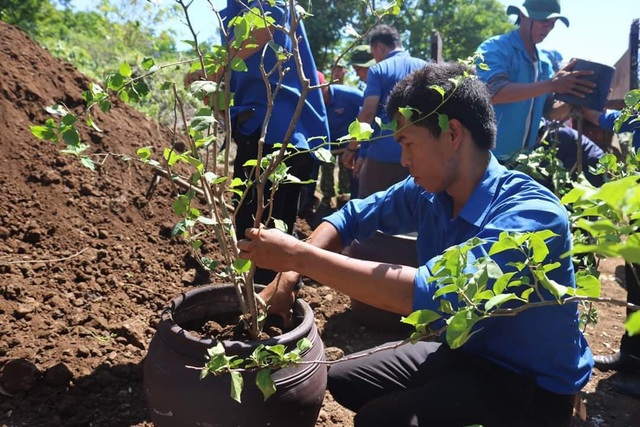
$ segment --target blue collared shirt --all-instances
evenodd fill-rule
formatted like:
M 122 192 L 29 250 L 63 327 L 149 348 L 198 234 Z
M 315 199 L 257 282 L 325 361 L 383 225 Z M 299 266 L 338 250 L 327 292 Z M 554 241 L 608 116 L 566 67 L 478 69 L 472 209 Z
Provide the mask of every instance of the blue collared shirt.
M 640 150 L 640 119 L 637 117 L 632 117 L 621 125 L 619 132 L 632 132 L 632 145 L 636 150 Z M 613 130 L 616 120 L 622 112 L 618 110 L 608 110 L 599 116 L 599 126 L 608 130 Z
M 339 84 L 333 84 L 329 86 L 330 101 L 327 107 L 327 112 L 330 134 L 330 139 L 332 143 L 336 143 L 339 138 L 349 134 L 348 129 L 351 123 L 356 120 L 361 108 L 363 101 L 363 92 L 356 88 L 350 86 Z M 332 150 L 339 147 L 336 145 L 332 144 Z M 349 140 L 340 145 L 345 146 Z
M 554 73 L 552 64 L 546 54 L 538 52 L 539 59 L 535 65 L 531 59 L 517 29 L 511 32 L 488 39 L 478 47 L 477 52 L 484 56 L 484 63 L 488 66 L 488 70 L 477 69 L 478 77 L 486 83 L 492 96 L 496 94 L 506 83 L 517 83 L 528 84 L 551 79 Z M 509 160 L 522 150 L 532 150 L 535 145 L 545 103 L 549 94 L 545 94 L 534 98 L 510 103 L 494 104 L 497 122 L 497 131 L 496 148 L 492 151 L 499 160 Z
M 370 96 L 375 96 L 379 98 L 376 114 L 385 124 L 390 122 L 392 118 L 387 117 L 385 108 L 388 97 L 395 84 L 414 71 L 425 66 L 427 62 L 421 59 L 412 57 L 405 50 L 394 50 L 388 54 L 385 59 L 369 68 L 367 76 L 366 88 L 364 94 L 365 99 Z M 375 122 L 372 126 L 375 131 L 372 136 L 375 140 L 361 144 L 363 150 L 358 154 L 362 157 L 369 157 L 381 162 L 390 163 L 400 163 L 401 148 L 393 139 L 393 131 L 387 130 L 382 132 Z
M 449 246 L 461 244 L 474 237 L 482 239 L 485 243 L 471 251 L 474 260 L 487 254 L 492 244 L 498 240 L 501 232 L 530 232 L 548 229 L 558 234 L 547 242 L 549 253 L 546 262 L 559 262 L 561 267 L 549 272 L 549 278 L 566 286 L 575 287 L 575 275 L 570 257 L 561 258 L 571 247 L 571 236 L 567 212 L 552 193 L 526 175 L 502 167 L 492 155 L 488 168 L 458 216 L 452 217 L 452 201 L 446 193 L 433 194 L 416 185 L 411 177 L 385 190 L 361 200 L 352 200 L 344 208 L 324 219 L 336 227 L 346 246 L 355 238 L 362 239 L 371 235 L 378 229 L 387 234 L 418 233 L 417 246 L 419 265 L 414 280 L 413 309 L 439 310 L 441 297 L 432 297 L 438 288 L 438 283 L 428 282 L 435 261 Z M 481 321 L 476 329 L 477 333 L 460 349 L 477 354 L 518 373 L 534 377 L 542 388 L 561 394 L 574 394 L 588 382 L 593 364 L 592 354 L 579 328 L 577 304 L 565 304 L 526 310 L 514 317 L 498 317 Z M 505 272 L 514 270 L 506 264 L 513 260 L 513 254 L 503 253 L 491 256 Z M 457 295 L 445 294 L 453 306 L 459 306 Z M 552 300 L 553 296 L 543 291 L 544 300 Z
M 252 117 L 238 125 L 237 131 L 247 136 L 251 135 L 261 127 L 267 112 L 267 97 L 266 88 L 260 70 L 262 58 L 261 50 L 245 60 L 248 72 L 232 72 L 232 86 L 234 106 L 230 109 L 233 118 L 241 112 L 253 109 L 254 113 Z M 300 98 L 302 85 L 299 78 L 296 63 L 293 58 L 289 58 L 282 66 L 289 69 L 283 79 L 281 88 L 274 101 L 274 106 L 267 130 L 265 143 L 269 145 L 284 142 L 284 138 Z M 320 89 L 308 91 L 302 112 L 289 142 L 301 150 L 319 145 L 328 139 L 329 131 L 324 103 Z M 317 72 L 302 20 L 297 22 L 296 36 L 299 41 L 299 48 L 305 76 L 309 79 L 311 85 L 318 85 Z M 248 8 L 260 7 L 274 19 L 277 24 L 289 28 L 291 17 L 286 1 L 276 0 L 274 6 L 270 6 L 270 2 L 265 0 L 254 0 L 247 2 Z M 224 15 L 226 25 L 234 16 L 244 13 L 245 9 L 237 0 L 228 0 Z M 273 31 L 274 42 L 288 52 L 293 52 L 291 40 L 283 31 Z M 267 72 L 272 69 L 276 62 L 276 57 L 272 48 L 266 48 L 264 67 Z M 278 73 L 274 72 L 269 78 L 272 93 L 275 89 L 278 81 Z M 314 137 L 320 137 L 325 139 L 310 139 Z

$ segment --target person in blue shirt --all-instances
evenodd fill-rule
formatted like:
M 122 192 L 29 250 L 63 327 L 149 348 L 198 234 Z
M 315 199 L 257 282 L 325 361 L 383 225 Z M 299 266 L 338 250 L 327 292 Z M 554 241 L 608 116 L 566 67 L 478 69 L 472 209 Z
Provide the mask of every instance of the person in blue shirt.
M 355 182 L 352 170 L 346 168 L 341 161 L 347 142 L 337 143 L 339 139 L 349 134 L 348 128 L 357 117 L 363 102 L 363 92 L 356 88 L 342 84 L 330 84 L 322 87 L 322 92 L 327 112 L 329 127 L 329 137 L 332 144 L 331 151 L 336 158 L 339 167 L 338 182 L 338 194 L 352 194 L 357 193 L 357 182 Z M 334 175 L 335 163 L 323 163 L 321 167 L 321 179 L 320 186 L 323 196 L 322 202 L 329 206 L 336 193 Z
M 285 73 L 274 101 L 273 113 L 268 123 L 264 123 L 268 106 L 267 89 L 261 73 L 262 65 L 267 72 L 273 69 L 277 61 L 276 54 L 272 48 L 263 49 L 271 40 L 288 52 L 293 52 L 292 40 L 286 32 L 276 26 L 289 30 L 292 20 L 292 13 L 286 0 L 255 0 L 249 1 L 229 0 L 223 13 L 225 25 L 229 24 L 233 17 L 240 16 L 254 7 L 260 8 L 276 22 L 272 27 L 253 30 L 254 41 L 251 46 L 238 50 L 231 47 L 229 55 L 243 59 L 248 70 L 244 72 L 232 72 L 231 90 L 234 94 L 231 116 L 232 137 L 237 146 L 237 152 L 234 163 L 234 177 L 245 179 L 250 170 L 243 166 L 246 162 L 257 158 L 259 141 L 264 125 L 266 129 L 263 155 L 273 152 L 275 143 L 290 143 L 300 150 L 307 150 L 326 141 L 329 133 L 325 107 L 320 90 L 311 90 L 307 93 L 302 111 L 291 136 L 285 141 L 286 134 L 301 96 L 302 89 L 301 72 L 312 87 L 318 85 L 317 72 L 305 30 L 304 23 L 298 19 L 295 33 L 298 43 L 303 69 L 299 70 L 293 57 L 286 59 L 281 67 L 290 69 Z M 271 214 L 273 218 L 283 220 L 291 234 L 294 230 L 301 191 L 301 185 L 288 184 L 280 186 L 274 197 Z M 246 198 L 235 213 L 236 230 L 244 230 L 253 225 L 257 206 L 257 196 L 254 190 Z M 285 164 L 289 167 L 289 173 L 303 181 L 309 179 L 314 163 L 314 157 L 307 151 L 288 159 Z M 254 277 L 257 283 L 267 283 L 276 276 L 274 272 L 257 270 Z M 277 71 L 269 75 L 270 92 L 275 93 L 280 76 Z M 209 80 L 220 81 L 224 70 L 219 70 L 218 74 L 208 76 Z M 197 73 L 184 80 L 188 84 L 198 77 Z M 233 27 L 229 27 L 227 33 L 233 38 Z M 264 193 L 269 195 L 269 183 Z
M 558 20 L 569 27 L 569 20 L 561 14 L 560 2 L 556 0 L 526 0 L 522 7 L 512 6 L 507 7 L 507 14 L 517 14 L 518 29 L 505 34 L 489 38 L 478 47 L 477 52 L 483 56 L 482 61 L 487 67 L 478 67 L 478 76 L 489 88 L 496 113 L 498 132 L 494 155 L 502 162 L 508 162 L 514 159 L 519 153 L 533 150 L 538 145 L 538 133 L 543 116 L 551 120 L 562 120 L 570 114 L 571 105 L 553 99 L 554 94 L 571 94 L 582 98 L 591 93 L 596 84 L 580 77 L 593 73 L 587 70 L 572 71 L 575 60 L 554 73 L 552 60 L 542 51 L 537 48 L 537 44 L 542 42 L 553 29 Z M 585 154 L 583 169 L 587 168 L 591 159 Z M 567 169 L 571 169 L 570 159 L 561 159 Z
M 612 110 L 598 111 L 587 108 L 582 108 L 583 117 L 590 122 L 608 131 L 613 131 L 616 120 L 621 116 L 621 110 Z M 640 148 L 640 117 L 633 116 L 625 122 L 620 125 L 619 133 L 630 132 L 632 133 L 631 145 L 637 152 Z
M 395 137 L 401 149 L 401 161 L 412 175 L 386 190 L 362 199 L 353 200 L 328 218 L 303 242 L 274 229 L 248 229 L 238 245 L 241 258 L 252 260 L 257 265 L 282 272 L 261 294 L 272 312 L 290 320 L 294 286 L 303 275 L 365 303 L 406 316 L 416 309 L 440 310 L 441 297 L 433 297 L 441 285 L 430 280 L 434 263 L 447 248 L 478 238 L 485 242 L 471 251 L 473 259 L 485 256 L 502 231 L 517 232 L 554 231 L 554 235 L 546 241 L 549 251 L 547 262 L 558 262 L 560 267 L 548 273 L 551 280 L 575 288 L 575 275 L 571 259 L 563 255 L 572 248 L 568 214 L 555 195 L 527 175 L 503 167 L 492 154 L 496 132 L 494 111 L 485 85 L 474 77 L 465 77 L 456 88 L 451 81 L 472 70 L 462 63 L 428 64 L 399 82 L 388 98 L 387 113 L 399 121 Z M 580 330 L 576 303 L 525 310 L 513 317 L 496 317 L 479 323 L 469 341 L 454 351 L 444 343 L 422 341 L 349 359 L 333 364 L 328 371 L 328 389 L 338 402 L 356 412 L 355 426 L 457 426 L 478 424 L 490 426 L 569 426 L 575 394 L 589 381 L 593 365 L 592 354 Z M 378 229 L 391 234 L 417 231 L 418 268 L 353 259 L 340 253 L 353 239 L 370 236 Z M 514 271 L 511 263 L 521 258 L 514 250 L 491 256 L 504 272 Z M 399 112 L 404 106 L 418 110 L 408 120 Z M 449 122 L 445 131 L 440 127 L 438 115 L 447 115 Z M 539 298 L 554 300 L 545 290 Z M 435 84 L 444 90 L 444 96 L 432 88 Z M 448 298 L 453 305 L 459 304 L 456 298 Z
M 403 179 L 408 175 L 407 169 L 400 164 L 400 150 L 393 138 L 392 132 L 388 130 L 382 131 L 374 121 L 375 117 L 379 117 L 383 123 L 388 123 L 392 120 L 386 116 L 384 107 L 388 96 L 395 84 L 412 72 L 425 66 L 427 61 L 412 57 L 403 49 L 398 31 L 393 27 L 386 25 L 378 25 L 369 32 L 369 41 L 372 57 L 378 62 L 369 68 L 366 80 L 366 88 L 364 94 L 364 102 L 358 120 L 372 125 L 375 129 L 370 142 L 363 142 L 358 151 L 358 143 L 354 141 L 350 142 L 342 159 L 343 163 L 349 168 L 353 168 L 355 173 L 359 180 L 358 196 L 363 198 L 377 191 L 382 190 Z M 359 162 L 355 163 L 356 153 Z
M 631 336 L 625 332 L 621 339 L 619 350 L 612 354 L 594 356 L 596 368 L 604 371 L 615 370 L 620 372 L 640 374 L 640 335 Z M 635 305 L 640 306 L 640 265 L 631 263 L 625 263 L 625 284 L 627 291 L 627 302 Z M 610 131 L 614 129 L 615 122 L 621 114 L 621 110 L 607 110 L 602 112 L 586 108 L 582 109 L 584 118 L 592 123 Z M 632 132 L 632 146 L 634 150 L 640 149 L 640 117 L 634 116 L 621 124 L 619 132 Z M 640 398 L 640 380 L 637 376 L 624 379 L 617 377 L 613 384 L 624 391 Z M 627 308 L 627 316 L 634 311 Z

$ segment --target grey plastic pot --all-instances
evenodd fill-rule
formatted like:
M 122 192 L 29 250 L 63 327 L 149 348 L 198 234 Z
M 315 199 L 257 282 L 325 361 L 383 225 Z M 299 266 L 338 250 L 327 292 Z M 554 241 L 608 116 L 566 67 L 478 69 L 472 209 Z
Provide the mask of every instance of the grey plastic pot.
M 168 308 L 164 310 L 144 363 L 144 385 L 149 412 L 154 425 L 158 427 L 176 426 L 191 426 L 230 427 L 243 426 L 314 427 L 323 401 L 326 388 L 326 365 L 315 363 L 298 365 L 276 371 L 273 375 L 277 390 L 266 402 L 255 384 L 255 374 L 245 373 L 241 405 L 230 398 L 230 375 L 209 376 L 201 380 L 199 370 L 191 369 L 187 366 L 203 366 L 207 349 L 215 345 L 212 340 L 196 338 L 181 326 L 189 322 L 215 319 L 217 315 L 240 312 L 233 287 L 225 285 L 199 288 L 185 293 L 173 300 Z M 304 361 L 324 361 L 324 347 L 315 325 L 312 310 L 303 300 L 297 300 L 294 309 L 296 328 L 277 337 L 263 341 L 223 341 L 227 354 L 246 357 L 260 344 L 268 345 L 283 344 L 292 350 L 301 338 L 306 337 L 311 341 L 312 347 L 302 355 Z

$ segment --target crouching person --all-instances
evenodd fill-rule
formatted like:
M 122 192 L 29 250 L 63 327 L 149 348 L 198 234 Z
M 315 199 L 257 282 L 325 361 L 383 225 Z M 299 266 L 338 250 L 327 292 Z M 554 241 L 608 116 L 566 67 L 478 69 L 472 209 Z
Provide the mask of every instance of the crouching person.
M 546 261 L 559 263 L 560 267 L 548 273 L 550 279 L 567 286 L 576 286 L 571 258 L 561 256 L 572 248 L 567 212 L 553 194 L 527 176 L 501 166 L 491 152 L 496 136 L 495 119 L 490 97 L 482 82 L 469 75 L 456 86 L 451 81 L 473 72 L 463 63 L 429 64 L 398 83 L 388 99 L 387 112 L 398 121 L 395 138 L 402 148 L 401 162 L 410 170 L 411 176 L 388 189 L 361 200 L 354 200 L 324 220 L 305 243 L 274 229 L 247 229 L 246 238 L 238 243 L 241 258 L 250 259 L 258 266 L 282 272 L 262 293 L 272 312 L 289 318 L 295 284 L 304 275 L 367 304 L 405 315 L 417 309 L 440 310 L 440 296 L 433 298 L 439 283 L 430 280 L 435 260 L 449 247 L 479 237 L 484 243 L 472 249 L 472 258 L 485 256 L 502 231 L 517 232 L 553 231 L 555 235 L 546 241 L 550 253 Z M 494 317 L 478 323 L 471 338 L 458 349 L 451 349 L 446 343 L 424 342 L 376 352 L 359 359 L 342 361 L 330 366 L 328 382 L 330 392 L 339 403 L 356 412 L 355 426 L 463 426 L 477 424 L 488 426 L 569 426 L 575 394 L 588 382 L 593 364 L 592 354 L 580 330 L 576 303 L 532 308 L 512 317 Z M 418 233 L 417 246 L 420 268 L 351 259 L 339 252 L 354 240 L 371 236 L 377 229 L 389 234 Z M 510 263 L 519 259 L 511 250 L 491 256 L 503 271 L 514 271 Z M 448 126 L 440 127 L 439 116 L 448 116 Z M 552 300 L 552 295 L 542 293 L 540 298 Z

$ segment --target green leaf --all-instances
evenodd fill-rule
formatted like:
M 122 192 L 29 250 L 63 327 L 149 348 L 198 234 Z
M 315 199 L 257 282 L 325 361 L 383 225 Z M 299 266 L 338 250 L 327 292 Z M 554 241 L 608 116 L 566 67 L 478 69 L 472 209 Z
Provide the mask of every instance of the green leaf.
M 450 284 L 438 288 L 434 294 L 433 298 L 436 298 L 442 295 L 450 293 L 454 293 L 458 291 L 459 287 L 455 284 Z
M 211 218 L 203 216 L 198 216 L 197 219 L 197 221 L 201 223 L 201 224 L 213 226 L 217 224 L 217 221 L 213 218 Z
M 512 278 L 516 273 L 514 272 L 508 272 L 510 273 L 506 273 L 501 276 L 495 281 L 493 286 L 493 290 L 496 295 L 502 294 L 502 293 L 506 288 Z
M 152 150 L 152 146 L 148 146 L 140 148 L 136 151 L 138 158 L 144 162 L 149 162 L 147 161 L 151 158 Z
M 180 161 L 182 157 L 180 154 L 169 148 L 165 148 L 164 151 L 163 155 L 169 166 L 173 166 L 174 165 L 179 161 Z
M 89 115 L 87 118 L 86 122 L 88 126 L 92 128 L 98 132 L 102 132 L 102 131 L 97 125 L 94 120 L 92 116 Z
M 313 150 L 313 153 L 317 159 L 321 162 L 326 163 L 332 163 L 333 159 L 333 157 L 330 150 L 326 148 L 322 147 L 320 147 Z
M 124 85 L 124 79 L 122 75 L 118 74 L 111 74 L 111 75 L 107 77 L 106 86 L 109 89 L 115 91 L 119 91 Z
M 360 122 L 357 120 L 351 123 L 348 129 L 349 135 L 351 138 L 360 141 L 368 140 L 373 133 L 373 129 L 369 123 Z
M 636 311 L 630 315 L 627 319 L 625 323 L 625 328 L 627 332 L 628 332 L 630 336 L 634 336 L 640 334 L 640 311 Z
M 132 75 L 132 71 L 130 65 L 127 63 L 122 63 L 119 68 L 119 71 L 120 75 L 121 75 L 128 78 L 129 77 Z
M 110 111 L 111 107 L 111 103 L 109 99 L 106 98 L 99 101 L 98 100 L 98 105 L 101 111 L 105 112 L 105 113 Z
M 438 123 L 441 130 L 443 132 L 447 131 L 449 128 L 449 117 L 445 114 L 438 114 Z
M 583 271 L 578 271 L 576 274 L 576 294 L 581 296 L 592 297 L 596 298 L 600 297 L 601 291 L 601 283 L 599 279 L 594 276 Z
M 80 141 L 80 137 L 79 133 L 75 127 L 70 127 L 66 128 L 61 132 L 62 138 L 66 143 L 70 145 L 75 146 L 79 145 Z
M 182 216 L 188 211 L 190 203 L 190 199 L 188 197 L 184 196 L 180 196 L 176 198 L 176 199 L 173 203 L 172 207 L 175 214 L 179 216 Z
M 241 373 L 236 371 L 230 372 L 231 382 L 231 398 L 241 404 L 241 394 L 243 389 L 244 383 Z
M 441 315 L 434 311 L 426 309 L 418 310 L 412 312 L 408 317 L 401 317 L 401 322 L 414 326 L 421 325 L 427 325 L 441 318 Z
M 516 249 L 519 246 L 517 242 L 513 237 L 506 233 L 501 233 L 498 241 L 492 245 L 488 254 L 489 256 L 508 250 Z
M 246 64 L 242 59 L 238 57 L 235 57 L 231 59 L 230 66 L 233 71 L 240 72 L 244 72 L 248 71 L 248 68 Z
M 491 298 L 485 305 L 485 310 L 488 311 L 495 307 L 498 307 L 502 304 L 510 300 L 519 299 L 516 294 L 511 293 L 507 294 L 499 294 Z
M 256 386 L 262 391 L 265 401 L 276 392 L 275 384 L 268 369 L 262 369 L 257 372 L 256 379 Z
M 471 331 L 475 324 L 481 319 L 470 309 L 466 310 L 460 311 L 448 320 L 448 326 L 446 334 L 446 340 L 450 347 L 450 348 L 454 349 L 458 348 L 468 341 L 471 336 Z
M 155 64 L 155 62 L 153 58 L 149 57 L 145 57 L 141 63 L 141 67 L 145 70 L 147 71 L 151 69 Z
M 311 341 L 307 338 L 306 337 L 301 339 L 296 343 L 296 346 L 300 353 L 301 353 L 310 349 L 312 345 Z
M 441 95 L 442 99 L 443 97 L 444 99 L 445 91 L 441 86 L 437 85 L 430 85 L 429 88 L 437 92 Z
M 547 246 L 543 239 L 538 236 L 534 234 L 529 236 L 529 240 L 530 246 L 533 252 L 532 257 L 535 263 L 542 263 L 549 253 Z
M 237 274 L 242 274 L 249 271 L 249 270 L 251 266 L 251 262 L 250 260 L 240 259 L 236 259 L 233 263 L 233 267 Z
M 282 220 L 275 218 L 273 218 L 273 220 L 275 228 L 283 232 L 287 233 L 288 231 L 288 227 L 286 223 Z
M 93 171 L 95 171 L 95 164 L 93 160 L 90 157 L 86 156 L 82 156 L 80 159 L 82 165 Z
M 68 113 L 70 114 L 66 114 L 61 120 L 61 123 L 67 126 L 71 126 L 75 124 L 77 122 L 77 118 L 74 114 Z
M 55 130 L 50 127 L 46 126 L 30 126 L 30 130 L 33 135 L 39 139 L 48 140 L 56 142 L 58 141 L 57 135 L 55 132 Z

